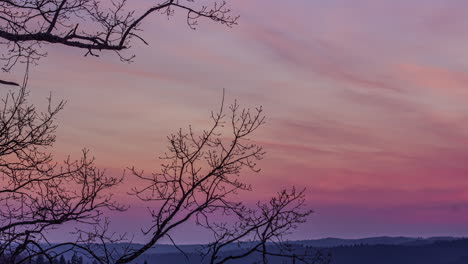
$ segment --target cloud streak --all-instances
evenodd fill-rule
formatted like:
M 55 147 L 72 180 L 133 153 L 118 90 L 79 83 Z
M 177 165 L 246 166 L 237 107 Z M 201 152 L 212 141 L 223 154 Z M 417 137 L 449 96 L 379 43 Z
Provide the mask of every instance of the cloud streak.
M 118 171 L 127 166 L 136 165 L 147 170 L 157 170 L 157 156 L 165 151 L 165 135 L 191 124 L 196 128 L 206 127 L 210 109 L 217 109 L 222 88 L 226 88 L 228 101 L 235 98 L 248 106 L 263 105 L 269 118 L 267 124 L 255 138 L 268 151 L 261 176 L 251 178 L 257 192 L 244 195 L 249 202 L 274 194 L 280 188 L 293 185 L 308 188 L 310 206 L 318 210 L 305 229 L 305 234 L 330 236 L 342 234 L 352 236 L 375 234 L 380 230 L 389 235 L 415 234 L 420 235 L 451 234 L 468 235 L 468 230 L 461 225 L 467 219 L 468 129 L 468 54 L 466 34 L 460 34 L 468 27 L 464 12 L 467 4 L 462 1 L 409 0 L 385 1 L 364 0 L 298 1 L 295 5 L 275 1 L 237 1 L 232 4 L 243 15 L 240 26 L 227 30 L 208 23 L 195 32 L 179 29 L 183 21 L 176 20 L 146 31 L 151 47 L 138 47 L 136 63 L 128 65 L 105 58 L 82 58 L 75 54 L 51 56 L 34 72 L 31 82 L 37 85 L 32 95 L 39 101 L 50 89 L 70 102 L 60 122 L 57 155 L 64 155 L 90 145 L 101 165 Z M 72 61 L 69 67 L 55 67 Z M 137 184 L 131 178 L 127 184 Z

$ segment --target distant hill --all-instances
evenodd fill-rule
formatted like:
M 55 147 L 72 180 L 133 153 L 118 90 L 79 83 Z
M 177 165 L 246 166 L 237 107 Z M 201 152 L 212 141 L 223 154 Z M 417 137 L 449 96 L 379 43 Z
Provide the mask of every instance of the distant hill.
M 373 245 L 351 246 L 340 246 L 327 249 L 332 255 L 332 264 L 468 264 L 468 239 L 461 240 L 441 241 L 435 241 L 431 243 L 415 245 L 402 244 L 398 245 Z
M 450 239 L 446 238 L 440 239 L 437 238 L 425 239 L 383 238 L 369 238 L 349 241 L 341 239 L 329 239 L 321 240 L 322 246 L 326 245 L 327 247 L 314 248 L 314 250 L 319 250 L 323 253 L 332 255 L 330 264 L 468 264 L 468 239 Z M 165 254 L 146 254 L 134 263 L 142 263 L 146 260 L 148 264 L 167 263 L 194 264 L 205 263 L 198 254 L 192 253 L 187 254 L 187 257 L 179 253 L 169 253 Z M 231 264 L 241 264 L 252 263 L 260 257 L 254 255 L 249 258 L 237 261 L 227 262 Z M 292 262 L 283 258 L 272 257 L 268 260 L 270 264 L 287 264 Z M 310 246 L 304 246 L 300 243 L 296 243 L 296 251 L 303 251 L 305 247 L 311 249 Z M 343 244 L 341 245 L 329 247 L 330 244 L 335 242 Z M 302 241 L 311 244 L 317 243 L 315 240 Z
M 292 248 L 297 254 L 307 250 L 312 252 L 319 251 L 326 255 L 331 254 L 331 264 L 468 264 L 468 239 L 463 238 L 445 237 L 418 238 L 402 237 L 370 237 L 372 238 L 352 239 L 326 238 L 322 239 L 297 241 L 291 241 Z M 146 261 L 150 264 L 170 263 L 185 264 L 202 264 L 207 263 L 207 260 L 202 258 L 199 252 L 205 247 L 202 245 L 181 245 L 179 248 L 183 250 L 185 254 L 182 254 L 178 249 L 171 245 L 158 245 L 149 250 L 132 263 L 137 264 L 141 264 Z M 232 244 L 225 250 L 224 254 L 234 253 L 248 247 L 250 243 Z M 228 262 L 228 264 L 247 264 L 252 263 L 259 258 L 259 255 L 253 255 L 248 258 L 241 260 Z M 290 260 L 277 257 L 270 257 L 269 264 L 286 264 L 291 263 Z M 108 249 L 118 250 L 129 245 L 129 244 L 114 244 L 108 246 Z M 140 244 L 130 244 L 134 248 L 138 248 Z M 72 253 L 66 254 L 66 258 L 70 258 Z
M 351 245 L 379 245 L 377 244 L 385 245 L 414 244 L 412 245 L 425 244 L 430 244 L 436 241 L 451 241 L 456 240 L 461 238 L 449 237 L 431 237 L 427 238 L 399 237 L 394 237 L 383 236 L 379 237 L 375 237 L 356 239 L 325 238 L 321 239 L 310 240 L 294 241 L 293 243 L 307 246 L 320 247 L 331 247 Z

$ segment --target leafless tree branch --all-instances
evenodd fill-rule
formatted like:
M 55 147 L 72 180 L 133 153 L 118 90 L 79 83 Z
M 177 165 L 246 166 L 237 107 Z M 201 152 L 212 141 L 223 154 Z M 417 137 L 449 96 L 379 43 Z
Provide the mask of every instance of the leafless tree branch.
M 93 166 L 94 158 L 90 157 L 88 150 L 83 150 L 82 157 L 77 160 L 67 159 L 61 164 L 55 162 L 53 157 L 48 150 L 55 141 L 55 131 L 57 127 L 54 120 L 66 103 L 62 101 L 54 105 L 51 97 L 47 98 L 48 104 L 46 111 L 42 112 L 38 111 L 34 105 L 27 103 L 28 92 L 24 84 L 19 90 L 9 91 L 1 101 L 0 112 L 0 258 L 9 263 L 25 263 L 37 255 L 44 255 L 50 258 L 59 253 L 53 249 L 58 249 L 57 245 L 51 246 L 47 238 L 48 232 L 69 223 L 95 227 L 102 224 L 102 210 L 106 209 L 115 210 L 125 209 L 114 202 L 108 190 L 121 182 L 122 178 L 110 177 L 106 176 L 105 172 Z M 73 244 L 91 242 L 90 238 L 79 237 Z
M 151 211 L 153 225 L 144 233 L 150 237 L 147 243 L 119 258 L 115 263 L 127 263 L 134 260 L 165 237 L 170 237 L 171 232 L 183 224 L 193 220 L 197 224 L 213 234 L 213 242 L 209 244 L 204 253 L 211 263 L 221 264 L 231 260 L 240 259 L 261 252 L 265 264 L 269 255 L 274 254 L 292 258 L 282 246 L 282 238 L 306 220 L 312 211 L 304 209 L 304 190 L 282 190 L 268 202 L 259 202 L 254 209 L 235 199 L 240 192 L 251 190 L 251 186 L 242 181 L 241 172 L 248 170 L 258 172 L 257 161 L 262 159 L 265 153 L 262 147 L 250 142 L 249 138 L 265 121 L 262 108 L 242 109 L 235 101 L 225 115 L 224 98 L 220 110 L 211 114 L 212 127 L 197 134 L 191 127 L 186 131 L 180 130 L 168 137 L 169 146 L 168 151 L 162 158 L 161 171 L 148 175 L 134 168 L 129 168 L 133 175 L 147 183 L 142 187 L 133 189 L 131 194 L 136 196 L 143 202 L 155 204 L 155 209 Z M 227 254 L 225 248 L 241 242 L 248 246 L 239 252 Z M 219 222 L 212 220 L 221 217 L 228 217 L 231 221 Z M 276 245 L 273 252 L 272 245 Z
M 200 0 L 155 0 L 152 6 L 140 13 L 133 9 L 127 0 L 102 1 L 98 0 L 0 0 L 0 44 L 5 47 L 1 58 L 4 62 L 3 71 L 9 71 L 16 64 L 26 57 L 33 64 L 40 58 L 48 54 L 41 52 L 41 45 L 47 43 L 58 44 L 86 50 L 85 55 L 98 56 L 98 52 L 106 50 L 116 52 L 123 61 L 130 61 L 133 57 L 120 55 L 120 51 L 130 48 L 133 39 L 137 39 L 147 44 L 142 35 L 140 26 L 150 15 L 157 14 L 172 16 L 177 11 L 185 12 L 188 26 L 194 30 L 198 24 L 199 19 L 205 18 L 231 27 L 237 23 L 238 16 L 231 15 L 231 11 L 227 6 L 226 2 L 211 1 L 210 5 L 199 4 Z

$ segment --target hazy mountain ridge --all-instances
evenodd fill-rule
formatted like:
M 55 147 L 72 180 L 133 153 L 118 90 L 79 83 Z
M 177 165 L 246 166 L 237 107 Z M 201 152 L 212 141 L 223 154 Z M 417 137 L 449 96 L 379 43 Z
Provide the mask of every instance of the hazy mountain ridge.
M 301 252 L 306 248 L 313 251 L 319 250 L 325 255 L 331 255 L 331 260 L 330 264 L 435 264 L 468 264 L 468 239 L 448 238 L 406 239 L 400 238 L 377 238 L 359 239 L 348 241 L 345 239 L 330 239 L 318 240 L 329 246 L 330 240 L 334 242 L 343 242 L 347 245 L 342 245 L 330 247 L 314 247 L 304 245 L 295 240 L 295 252 Z M 159 263 L 203 264 L 208 262 L 203 260 L 199 254 L 193 253 L 186 253 L 186 256 L 180 253 L 168 253 L 164 254 L 146 254 L 133 263 L 142 263 L 146 260 L 148 264 Z M 293 263 L 289 259 L 272 257 L 268 259 L 270 264 L 282 264 Z M 241 261 L 233 261 L 227 263 L 234 264 L 238 264 L 253 263 L 258 256 L 254 255 Z M 313 241 L 317 242 L 317 240 L 306 240 L 305 242 Z
M 460 237 L 432 237 L 424 238 L 406 237 L 400 236 L 396 237 L 384 236 L 374 237 L 355 239 L 328 238 L 319 239 L 307 240 L 292 241 L 292 243 L 297 244 L 301 244 L 306 246 L 321 247 L 321 248 L 326 247 L 349 246 L 356 245 L 376 245 L 380 244 L 385 245 L 399 245 L 404 244 L 409 245 L 430 244 L 436 241 L 450 241 L 464 239 Z
M 290 241 L 294 252 L 304 252 L 304 250 L 308 250 L 312 252 L 320 251 L 325 255 L 331 254 L 331 264 L 417 264 L 421 263 L 426 264 L 468 264 L 468 238 L 446 237 L 413 238 L 409 237 L 387 237 L 383 236 L 358 239 L 325 238 L 321 239 L 294 241 Z M 208 259 L 204 259 L 200 253 L 204 249 L 204 245 L 182 245 L 178 247 L 183 250 L 185 254 L 181 253 L 174 245 L 160 244 L 152 248 L 132 263 L 135 264 L 142 264 L 145 260 L 149 264 L 169 263 L 192 264 L 202 264 L 207 263 Z M 248 247 L 250 243 L 232 244 L 228 249 L 224 250 L 224 254 L 230 254 Z M 259 256 L 255 254 L 239 262 L 233 261 L 227 263 L 234 264 L 252 263 Z M 269 264 L 279 264 L 290 263 L 290 260 L 284 258 L 272 257 Z M 109 245 L 108 248 L 118 250 L 130 245 L 125 243 L 117 244 Z M 130 244 L 131 247 L 135 249 L 142 245 L 139 244 Z M 66 259 L 71 257 L 71 252 L 65 255 Z

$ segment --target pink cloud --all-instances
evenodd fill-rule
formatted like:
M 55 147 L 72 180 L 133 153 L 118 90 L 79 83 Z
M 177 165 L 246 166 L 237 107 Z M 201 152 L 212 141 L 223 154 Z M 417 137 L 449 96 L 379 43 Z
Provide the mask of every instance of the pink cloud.
M 397 66 L 398 76 L 403 81 L 405 81 L 407 86 L 423 89 L 432 89 L 436 92 L 449 94 L 458 93 L 466 95 L 468 84 L 468 80 L 467 73 L 458 69 L 456 70 L 452 70 L 438 66 L 432 66 L 406 63 Z

